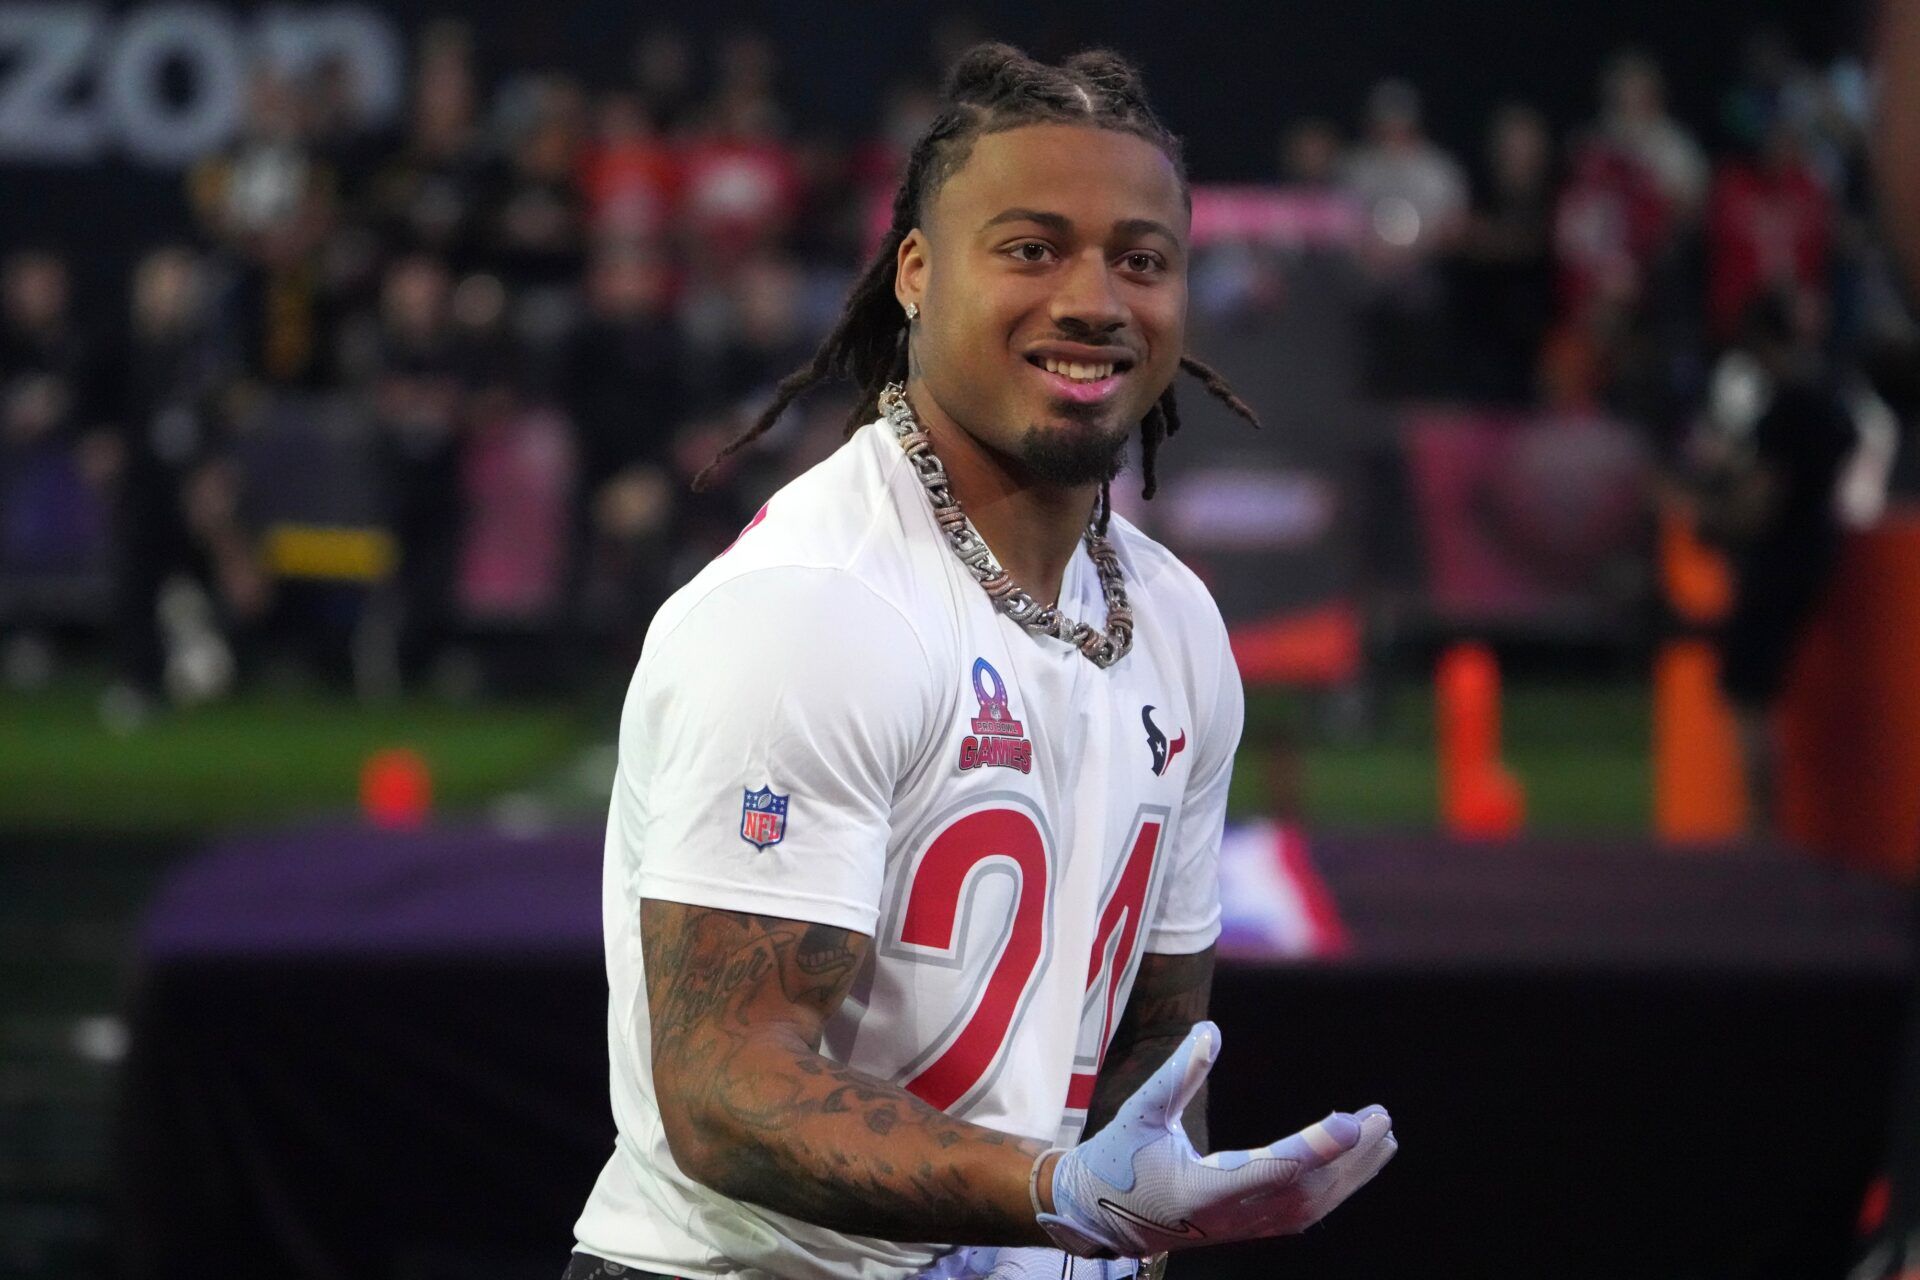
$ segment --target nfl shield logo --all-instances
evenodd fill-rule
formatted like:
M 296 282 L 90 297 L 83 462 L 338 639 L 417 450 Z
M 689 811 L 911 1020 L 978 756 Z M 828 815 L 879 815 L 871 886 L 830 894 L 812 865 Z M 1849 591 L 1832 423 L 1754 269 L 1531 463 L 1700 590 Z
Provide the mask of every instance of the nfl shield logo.
M 784 834 L 789 795 L 774 794 L 768 786 L 755 790 L 745 790 L 742 811 L 741 835 L 744 840 L 762 850 L 781 841 Z

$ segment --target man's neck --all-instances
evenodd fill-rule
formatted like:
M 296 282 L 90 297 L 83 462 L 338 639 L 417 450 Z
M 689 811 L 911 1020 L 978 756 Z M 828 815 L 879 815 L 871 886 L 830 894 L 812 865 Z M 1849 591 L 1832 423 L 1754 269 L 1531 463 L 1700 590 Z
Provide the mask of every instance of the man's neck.
M 920 384 L 908 383 L 908 400 L 948 474 L 952 493 L 1013 581 L 1042 603 L 1058 603 L 1065 571 L 1085 530 L 1098 492 L 1097 484 L 1064 488 L 1039 484 L 1018 473 L 1005 457 L 986 447 L 944 413 Z

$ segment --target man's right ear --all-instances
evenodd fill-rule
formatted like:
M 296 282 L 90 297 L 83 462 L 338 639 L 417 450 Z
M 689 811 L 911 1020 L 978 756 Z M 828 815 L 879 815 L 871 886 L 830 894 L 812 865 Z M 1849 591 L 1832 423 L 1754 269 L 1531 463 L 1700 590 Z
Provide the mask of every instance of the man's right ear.
M 917 312 L 922 306 L 929 263 L 925 235 L 916 227 L 902 239 L 896 254 L 896 270 L 895 293 L 903 311 L 911 305 Z

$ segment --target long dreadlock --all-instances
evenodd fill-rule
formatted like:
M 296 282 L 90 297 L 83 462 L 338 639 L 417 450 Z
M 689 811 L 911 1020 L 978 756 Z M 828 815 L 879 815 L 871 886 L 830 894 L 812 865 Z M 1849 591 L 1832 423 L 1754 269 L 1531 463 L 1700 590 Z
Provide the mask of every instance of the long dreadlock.
M 878 415 L 878 396 L 888 383 L 907 380 L 907 322 L 894 295 L 897 253 L 903 240 L 920 223 L 927 204 L 948 178 L 963 166 L 977 137 L 1032 124 L 1061 123 L 1088 125 L 1128 133 L 1153 143 L 1171 159 L 1185 193 L 1186 180 L 1181 143 L 1152 112 L 1136 69 L 1116 52 L 1095 49 L 1071 56 L 1059 67 L 1046 66 L 1004 43 L 982 43 L 956 60 L 943 90 L 947 106 L 914 145 L 894 200 L 890 225 L 876 253 L 852 290 L 834 327 L 807 364 L 778 382 L 771 402 L 754 422 L 733 438 L 693 480 L 694 489 L 704 489 L 721 462 L 769 430 L 795 399 L 823 380 L 850 380 L 860 391 L 845 429 L 848 435 Z M 1144 499 L 1156 492 L 1155 458 L 1162 443 L 1177 432 L 1181 421 L 1171 384 L 1142 420 L 1141 457 Z M 1233 412 L 1257 428 L 1257 416 L 1216 371 L 1192 356 L 1182 355 L 1179 366 Z M 1111 507 L 1108 486 L 1103 483 L 1097 525 L 1104 530 Z

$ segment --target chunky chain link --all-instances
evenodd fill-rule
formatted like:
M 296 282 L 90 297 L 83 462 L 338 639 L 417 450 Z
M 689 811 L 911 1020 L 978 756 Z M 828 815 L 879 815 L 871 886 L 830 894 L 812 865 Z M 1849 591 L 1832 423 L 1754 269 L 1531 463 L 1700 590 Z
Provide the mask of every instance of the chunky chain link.
M 914 416 L 900 383 L 891 383 L 880 393 L 878 405 L 926 490 L 938 524 L 956 555 L 982 586 L 998 610 L 1030 632 L 1052 636 L 1072 646 L 1100 668 L 1108 668 L 1125 656 L 1132 645 L 1133 618 L 1117 553 L 1090 521 L 1083 538 L 1098 575 L 1107 612 L 1105 631 L 1067 617 L 1055 605 L 1043 605 L 1010 578 L 952 494 L 949 478 L 928 437 Z

